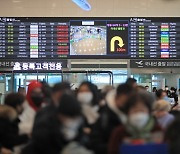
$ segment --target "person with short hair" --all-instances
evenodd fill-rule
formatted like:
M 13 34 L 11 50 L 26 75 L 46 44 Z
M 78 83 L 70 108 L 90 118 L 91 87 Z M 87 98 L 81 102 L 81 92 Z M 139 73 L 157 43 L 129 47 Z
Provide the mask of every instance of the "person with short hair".
M 154 114 L 157 119 L 158 122 L 160 126 L 164 129 L 166 129 L 174 120 L 175 119 L 173 115 L 169 113 L 171 109 L 171 107 L 170 103 L 164 100 L 160 100 L 156 102 L 155 103 L 153 108 L 154 110 Z
M 28 139 L 29 139 L 28 135 L 25 134 L 19 135 L 19 130 L 18 125 L 20 122 L 18 116 L 22 114 L 23 110 L 24 96 L 20 94 L 16 93 L 9 93 L 5 98 L 4 105 L 0 105 L 0 145 L 5 148 L 13 151 L 14 146 L 15 146 L 27 143 Z
M 126 84 L 127 84 L 133 88 L 136 88 L 137 84 L 137 80 L 134 78 L 129 78 L 126 80 Z
M 4 104 L 8 106 L 10 106 L 15 109 L 19 116 L 20 115 L 21 115 L 24 109 L 23 102 L 24 104 L 25 99 L 23 95 L 18 93 L 12 93 L 8 94 L 5 98 Z
M 54 85 L 52 89 L 52 100 L 50 104 L 38 111 L 35 117 L 33 129 L 35 137 L 40 138 L 37 140 L 49 138 L 53 137 L 51 136 L 52 130 L 50 129 L 54 129 L 54 134 L 57 134 L 57 139 L 59 135 L 59 123 L 56 117 L 57 117 L 57 111 L 60 105 L 62 99 L 61 99 L 64 94 L 69 93 L 71 94 L 70 88 L 70 84 L 66 82 L 62 82 Z M 49 142 L 46 139 L 43 143 L 45 147 L 46 147 Z M 25 148 L 25 151 L 27 150 L 29 152 L 30 149 L 29 149 L 32 145 L 32 144 Z M 45 133 L 42 135 L 43 132 L 41 132 L 42 129 Z M 51 152 L 47 150 L 47 152 L 51 153 Z M 55 144 L 59 144 L 58 142 Z M 56 150 L 55 148 L 54 151 L 56 151 Z M 50 149 L 52 148 L 50 147 L 49 147 Z M 23 153 L 27 154 L 25 152 Z M 38 132 L 37 134 L 35 133 Z M 57 150 L 58 151 L 59 151 L 59 149 Z M 35 144 L 36 146 L 36 143 Z M 53 154 L 53 151 L 52 152 Z
M 166 92 L 162 89 L 158 89 L 160 90 L 157 90 L 156 95 L 157 100 L 161 100 L 166 98 L 164 97 L 168 97 L 167 96 Z
M 53 154 L 66 153 L 68 150 L 68 153 L 72 153 L 82 148 L 84 143 L 82 127 L 83 123 L 81 108 L 80 104 L 73 95 L 64 93 L 61 97 L 59 101 L 59 106 L 54 110 L 54 114 L 47 115 L 49 114 L 47 113 L 41 120 L 37 119 L 35 121 L 32 133 L 32 138 L 29 144 L 23 149 L 22 154 Z M 77 147 L 74 149 L 70 147 L 75 147 L 73 146 Z M 46 117 L 50 117 L 47 120 Z M 84 147 L 83 150 L 84 152 Z
M 55 84 L 52 89 L 52 98 L 53 102 L 52 103 L 56 106 L 60 105 L 59 104 L 59 101 L 61 97 L 65 92 L 70 90 L 71 88 L 69 83 L 67 82 L 62 82 Z

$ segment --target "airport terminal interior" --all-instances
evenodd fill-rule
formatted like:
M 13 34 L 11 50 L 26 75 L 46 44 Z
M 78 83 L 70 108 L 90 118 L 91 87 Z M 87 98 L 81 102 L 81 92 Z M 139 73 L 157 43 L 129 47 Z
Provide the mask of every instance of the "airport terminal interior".
M 0 154 L 137 154 L 180 154 L 180 107 L 179 103 L 180 95 L 180 0 L 0 0 Z

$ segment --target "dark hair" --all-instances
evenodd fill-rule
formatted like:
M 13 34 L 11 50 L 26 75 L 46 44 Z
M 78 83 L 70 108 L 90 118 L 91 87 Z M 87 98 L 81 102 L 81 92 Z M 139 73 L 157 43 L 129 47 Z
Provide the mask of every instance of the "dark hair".
M 146 88 L 144 86 L 138 85 L 135 89 L 135 90 L 140 91 L 146 91 Z
M 143 103 L 148 109 L 150 113 L 152 110 L 152 102 L 153 104 L 151 97 L 150 99 L 150 95 L 146 92 L 134 92 L 136 93 L 132 93 L 134 94 L 129 98 L 125 104 L 124 109 L 124 111 L 127 115 L 129 111 L 131 108 L 132 108 L 139 102 Z
M 42 88 L 41 88 L 43 93 L 45 97 L 51 97 L 52 91 L 52 90 L 48 83 L 44 81 L 40 82 L 42 83 Z
M 64 91 L 72 89 L 71 88 L 69 83 L 67 82 L 63 82 L 55 84 L 53 88 L 52 89 L 53 94 L 54 93 L 60 91 Z
M 42 84 L 42 89 L 41 87 L 42 91 L 42 92 L 44 96 L 44 102 L 46 103 L 50 103 L 48 104 L 52 103 L 52 89 L 47 82 L 43 81 L 41 82 Z
M 157 90 L 157 88 L 155 87 L 153 87 L 153 90 Z
M 8 94 L 5 98 L 5 103 L 4 101 L 5 105 L 6 105 L 10 106 L 14 108 L 18 107 L 16 106 L 18 105 L 22 105 L 25 100 L 25 98 L 22 94 L 16 93 L 12 93 Z
M 130 85 L 128 86 L 133 86 L 133 84 L 137 82 L 137 80 L 133 78 L 129 78 L 126 80 L 126 84 Z
M 100 97 L 97 86 L 90 82 L 86 81 L 84 83 L 83 81 L 79 87 L 78 91 L 79 93 L 79 89 L 84 85 L 86 85 L 92 93 L 93 95 L 92 105 L 97 105 L 99 102 L 99 95 Z
M 165 140 L 169 142 L 169 153 L 172 154 L 179 154 L 180 152 L 180 137 L 179 133 L 180 127 L 180 116 L 177 116 L 175 120 L 173 122 L 168 128 L 165 134 Z
M 120 84 L 117 88 L 116 93 L 117 96 L 124 94 L 131 94 L 131 93 L 133 90 L 131 86 L 125 83 L 124 84 Z
M 156 91 L 156 97 L 159 98 L 160 98 L 162 94 L 164 91 L 163 89 L 160 89 Z
M 81 108 L 80 104 L 75 97 L 69 94 L 63 94 L 60 100 L 59 106 L 58 109 L 58 113 L 69 117 L 73 117 L 80 116 L 81 114 Z
M 176 92 L 178 90 L 174 87 L 171 87 L 170 91 L 171 90 L 172 90 Z

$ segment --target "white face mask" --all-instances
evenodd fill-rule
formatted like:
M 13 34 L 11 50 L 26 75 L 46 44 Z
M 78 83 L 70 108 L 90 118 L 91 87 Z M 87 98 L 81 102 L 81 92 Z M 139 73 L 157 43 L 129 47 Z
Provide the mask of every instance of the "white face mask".
M 137 112 L 139 113 L 132 114 L 129 116 L 129 120 L 130 124 L 138 129 L 142 129 L 147 123 L 149 119 L 149 114 L 147 113 L 141 112 Z
M 80 92 L 79 94 L 78 92 L 77 98 L 79 102 L 86 104 L 90 104 L 91 103 L 93 98 L 93 94 L 90 92 Z
M 78 130 L 82 122 L 82 120 L 80 119 L 76 119 L 78 120 L 70 120 L 64 123 L 62 129 L 61 127 L 61 132 L 63 135 L 65 139 L 65 140 L 69 141 L 74 139 L 78 134 Z

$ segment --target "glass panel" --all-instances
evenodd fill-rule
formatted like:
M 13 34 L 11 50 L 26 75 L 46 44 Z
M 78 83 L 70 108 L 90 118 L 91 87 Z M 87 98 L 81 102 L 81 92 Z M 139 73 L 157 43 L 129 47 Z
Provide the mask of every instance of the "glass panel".
M 62 81 L 62 77 L 60 73 L 58 74 L 51 73 L 47 74 L 47 83 L 51 86 L 52 86 L 57 83 Z
M 97 85 L 99 89 L 102 89 L 104 86 L 109 85 L 111 84 L 111 80 L 110 75 L 106 73 L 107 74 L 102 74 L 98 73 L 96 74 L 88 74 L 88 81 L 89 81 Z
M 86 73 L 66 73 L 68 74 L 63 74 L 63 81 L 67 81 L 67 82 L 71 83 L 72 89 L 77 89 L 75 88 L 79 87 L 80 83 L 84 81 L 87 81 L 88 80 L 87 75 Z
M 37 75 L 38 81 L 42 81 L 47 82 L 46 74 L 44 73 L 39 73 L 37 74 L 38 76 Z
M 19 87 L 25 87 L 26 89 L 26 82 L 25 84 L 26 76 L 24 73 L 19 73 L 21 74 L 16 74 L 14 75 L 14 79 L 15 91 L 17 92 Z
M 153 90 L 152 89 L 152 78 L 151 74 L 134 74 L 133 76 L 137 81 L 138 84 L 144 86 L 149 86 L 149 91 Z
M 12 74 L 5 74 L 5 81 L 6 89 L 6 93 L 9 93 L 13 91 L 13 81 Z
M 0 74 L 0 104 L 3 104 L 5 95 L 6 95 L 6 91 L 5 78 L 5 74 Z
M 127 70 L 113 70 L 112 73 L 113 71 L 113 76 L 114 86 L 116 87 L 120 84 L 126 82 L 127 78 Z

